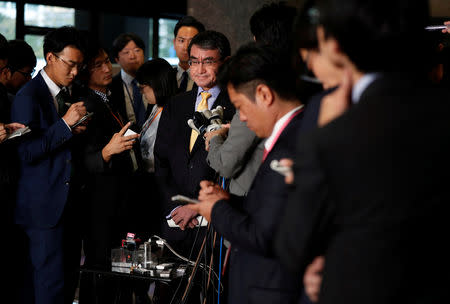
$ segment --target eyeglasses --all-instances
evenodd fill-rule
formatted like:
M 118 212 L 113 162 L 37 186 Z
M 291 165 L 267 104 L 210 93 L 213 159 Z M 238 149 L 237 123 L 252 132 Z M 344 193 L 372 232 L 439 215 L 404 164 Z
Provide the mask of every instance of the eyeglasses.
M 78 71 L 82 71 L 86 68 L 86 64 L 80 63 L 69 62 L 60 57 L 54 53 L 53 53 L 54 55 L 70 68 L 70 70 L 72 70 L 76 68 Z
M 195 60 L 189 60 L 188 62 L 189 66 L 192 66 L 197 67 L 201 64 L 208 67 L 211 66 L 220 61 L 221 60 L 216 60 L 208 59 L 203 61 Z
M 34 69 L 30 72 L 29 73 L 18 70 L 14 70 L 14 72 L 17 72 L 21 74 L 26 78 L 32 78 L 33 75 L 35 71 L 35 69 Z
M 111 63 L 110 59 L 109 58 L 108 56 L 105 60 L 98 62 L 93 65 L 91 69 L 94 70 L 102 68 L 102 67 L 105 63 L 107 65 Z

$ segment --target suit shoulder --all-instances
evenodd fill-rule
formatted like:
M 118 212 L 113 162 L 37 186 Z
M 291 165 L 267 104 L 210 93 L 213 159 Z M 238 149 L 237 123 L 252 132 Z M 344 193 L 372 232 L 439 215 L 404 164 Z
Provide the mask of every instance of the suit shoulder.
M 28 82 L 19 90 L 15 96 L 14 100 L 27 99 L 32 96 L 36 96 L 37 94 L 42 95 L 45 91 L 44 95 L 47 91 L 49 95 L 51 93 L 50 92 L 43 79 L 40 75 L 37 75 L 37 76 Z
M 195 100 L 195 96 L 192 91 L 187 91 L 189 92 L 182 92 L 173 96 L 168 101 L 166 106 L 170 108 L 177 104 L 177 109 L 181 104 L 185 104 L 186 102 L 193 101 Z

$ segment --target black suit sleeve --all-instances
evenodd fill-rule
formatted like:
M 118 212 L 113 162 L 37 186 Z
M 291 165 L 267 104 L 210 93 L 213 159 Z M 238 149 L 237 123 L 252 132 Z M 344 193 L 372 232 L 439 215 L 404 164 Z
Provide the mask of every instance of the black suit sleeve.
M 172 172 L 169 156 L 171 152 L 171 141 L 176 135 L 172 133 L 173 128 L 171 127 L 170 122 L 173 121 L 170 101 L 164 108 L 162 112 L 159 124 L 154 148 L 155 166 L 155 174 L 156 180 L 161 191 L 164 204 L 163 207 L 164 216 L 167 216 L 173 209 L 179 205 L 177 202 L 172 202 L 171 197 L 177 194 L 178 191 L 173 182 L 174 180 L 172 176 L 175 172 Z
M 326 242 L 327 232 L 331 227 L 331 218 L 334 212 L 333 202 L 329 198 L 329 190 L 327 185 L 325 172 L 321 165 L 318 152 L 311 138 L 313 134 L 307 134 L 298 142 L 303 143 L 299 147 L 294 167 L 295 183 L 288 196 L 288 202 L 279 221 L 278 229 L 274 239 L 275 253 L 283 264 L 289 269 L 297 273 L 303 273 L 304 269 L 311 261 L 314 257 L 323 253 L 325 249 L 322 245 Z
M 212 225 L 227 239 L 232 243 L 250 252 L 264 256 L 273 256 L 272 245 L 273 234 L 280 219 L 282 209 L 280 205 L 284 202 L 287 196 L 287 187 L 284 182 L 284 178 L 279 174 L 271 170 L 267 165 L 264 169 L 266 172 L 263 177 L 259 174 L 256 178 L 263 178 L 256 190 L 252 188 L 245 200 L 246 209 L 236 207 L 243 204 L 238 204 L 231 199 L 231 203 L 224 201 L 220 201 L 216 203 L 212 211 L 211 220 Z

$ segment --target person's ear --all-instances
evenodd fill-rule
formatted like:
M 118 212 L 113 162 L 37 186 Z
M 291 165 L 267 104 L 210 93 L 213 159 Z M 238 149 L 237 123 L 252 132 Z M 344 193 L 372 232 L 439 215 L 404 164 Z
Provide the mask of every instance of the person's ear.
M 45 59 L 47 63 L 53 62 L 56 58 L 52 52 L 48 52 L 45 56 Z
M 258 84 L 255 90 L 255 102 L 265 107 L 269 107 L 273 104 L 275 95 L 271 88 L 270 88 L 265 84 Z

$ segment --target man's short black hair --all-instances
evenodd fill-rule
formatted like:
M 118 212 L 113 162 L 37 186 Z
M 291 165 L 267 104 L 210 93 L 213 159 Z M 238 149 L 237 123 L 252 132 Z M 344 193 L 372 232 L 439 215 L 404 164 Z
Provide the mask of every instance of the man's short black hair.
M 108 51 L 99 41 L 99 39 L 93 37 L 89 37 L 86 50 L 84 56 L 84 61 L 87 65 L 87 68 L 79 72 L 76 78 L 76 83 L 84 87 L 88 85 L 89 79 L 91 74 L 92 68 L 95 62 L 95 59 L 99 56 L 104 52 L 108 55 Z
M 58 53 L 68 46 L 74 47 L 79 50 L 84 54 L 86 49 L 86 42 L 85 35 L 72 26 L 64 26 L 59 28 L 58 28 L 51 31 L 45 35 L 43 45 L 44 57 L 50 52 L 54 53 Z
M 218 77 L 219 84 L 224 88 L 230 83 L 237 91 L 245 94 L 249 99 L 254 100 L 255 89 L 261 83 L 265 84 L 277 93 L 282 98 L 288 100 L 296 100 L 296 76 L 294 71 L 291 67 L 289 59 L 279 55 L 278 50 L 271 46 L 267 45 L 259 45 L 255 43 L 251 43 L 241 47 L 220 69 Z
M 191 41 L 188 47 L 188 53 L 190 57 L 190 55 L 192 46 L 196 44 L 199 48 L 209 50 L 213 50 L 217 49 L 220 54 L 220 59 L 222 60 L 231 55 L 231 49 L 229 41 L 225 35 L 221 33 L 216 31 L 209 30 L 200 33 L 195 36 Z
M 113 41 L 112 50 L 112 54 L 113 58 L 118 58 L 118 56 L 119 52 L 123 50 L 123 49 L 130 41 L 134 41 L 135 44 L 145 52 L 145 44 L 142 38 L 137 35 L 133 33 L 122 33 Z
M 136 80 L 141 84 L 150 86 L 153 90 L 156 99 L 156 103 L 160 106 L 165 105 L 169 99 L 177 93 L 177 88 L 176 71 L 165 59 L 159 58 L 155 58 L 144 63 L 138 70 L 136 74 Z
M 428 22 L 428 1 L 424 0 L 328 0 L 317 0 L 319 16 L 319 22 L 324 28 L 326 37 L 334 37 L 339 43 L 341 49 L 356 66 L 359 70 L 366 72 L 408 68 L 415 59 L 422 57 L 425 33 L 424 28 Z
M 192 16 L 184 16 L 183 18 L 179 20 L 175 26 L 174 31 L 174 37 L 176 37 L 180 28 L 184 26 L 188 27 L 192 27 L 196 28 L 199 33 L 205 31 L 205 28 L 203 24 Z
M 289 48 L 292 30 L 293 21 L 296 15 L 296 8 L 287 5 L 285 1 L 281 1 L 264 5 L 253 14 L 250 19 L 250 29 L 257 43 L 268 44 L 281 49 Z
M 17 40 L 9 40 L 9 47 L 8 66 L 12 69 L 10 70 L 16 71 L 26 67 L 34 68 L 37 62 L 35 54 L 32 48 L 28 43 L 23 40 L 15 39 Z

